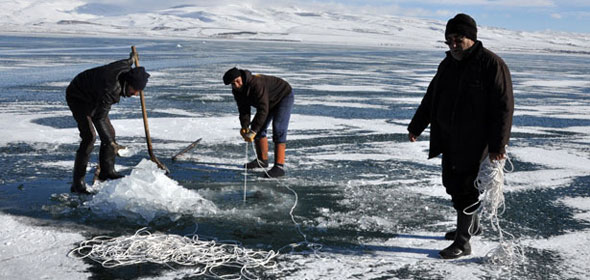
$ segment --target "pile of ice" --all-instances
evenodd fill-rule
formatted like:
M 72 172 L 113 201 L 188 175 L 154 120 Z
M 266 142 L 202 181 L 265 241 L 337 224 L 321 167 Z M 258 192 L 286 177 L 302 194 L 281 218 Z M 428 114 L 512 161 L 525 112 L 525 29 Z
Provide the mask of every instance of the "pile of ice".
M 156 219 L 167 218 L 171 221 L 175 221 L 184 215 L 189 215 L 197 217 L 215 214 L 218 209 L 214 203 L 204 198 L 195 191 L 184 188 L 175 181 L 165 175 L 164 171 L 159 169 L 156 164 L 144 158 L 133 170 L 130 175 L 120 179 L 97 184 L 92 187 L 91 191 L 97 193 L 88 201 L 84 202 L 84 206 L 90 209 L 93 213 L 105 217 L 122 217 L 142 223 L 148 223 Z

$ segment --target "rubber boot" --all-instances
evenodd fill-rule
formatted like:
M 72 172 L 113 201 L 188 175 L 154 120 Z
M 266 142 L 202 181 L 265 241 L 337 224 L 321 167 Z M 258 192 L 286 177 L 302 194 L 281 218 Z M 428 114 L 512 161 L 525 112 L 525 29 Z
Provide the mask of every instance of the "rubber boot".
M 476 236 L 481 235 L 483 231 L 480 225 L 480 219 L 478 215 L 477 214 L 473 214 L 473 224 L 470 230 L 470 232 L 472 236 Z M 457 229 L 450 231 L 445 234 L 445 239 L 448 240 L 455 240 L 456 230 Z
M 257 157 L 258 158 L 249 163 L 245 164 L 245 167 L 248 169 L 264 168 L 268 167 L 268 138 L 266 137 L 261 137 L 263 138 L 255 139 L 255 146 Z
M 284 176 L 285 174 L 284 168 L 285 158 L 286 143 L 279 143 L 275 144 L 275 161 L 274 165 L 265 175 L 269 178 L 275 178 Z
M 115 171 L 114 167 L 115 159 L 115 151 L 113 143 L 105 143 L 101 142 L 99 157 L 100 173 L 98 179 L 102 181 L 112 179 L 118 179 L 124 177 L 124 176 Z
M 444 259 L 454 259 L 471 254 L 471 247 L 469 241 L 471 236 L 469 233 L 469 229 L 472 223 L 473 215 L 467 215 L 460 211 L 457 217 L 457 230 L 455 235 L 454 242 L 448 247 L 439 252 L 440 257 Z
M 85 178 L 87 165 L 89 157 L 85 153 L 77 152 L 74 165 L 73 176 L 73 181 L 70 190 L 72 193 L 85 194 L 91 194 L 87 190 L 87 186 L 85 182 Z

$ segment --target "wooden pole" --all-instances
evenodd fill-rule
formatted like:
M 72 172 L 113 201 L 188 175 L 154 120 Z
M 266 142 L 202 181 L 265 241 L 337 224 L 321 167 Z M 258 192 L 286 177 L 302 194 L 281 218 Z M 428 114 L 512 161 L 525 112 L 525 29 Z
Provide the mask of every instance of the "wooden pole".
M 156 163 L 159 168 L 166 171 L 166 174 L 169 174 L 170 172 L 167 167 L 158 160 L 153 152 L 151 139 L 149 130 L 147 114 L 145 102 L 145 98 L 143 90 L 139 90 L 142 110 L 143 120 L 146 139 L 148 151 L 150 158 L 154 163 Z M 139 57 L 135 46 L 131 46 L 135 67 L 139 67 Z

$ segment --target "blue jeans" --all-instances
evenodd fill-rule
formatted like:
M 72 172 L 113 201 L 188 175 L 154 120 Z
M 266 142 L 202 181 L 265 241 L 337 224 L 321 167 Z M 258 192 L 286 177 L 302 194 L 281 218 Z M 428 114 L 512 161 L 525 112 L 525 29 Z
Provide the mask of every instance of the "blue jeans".
M 294 95 L 292 91 L 291 93 L 283 98 L 274 108 L 270 110 L 269 114 L 260 132 L 256 137 L 256 139 L 267 137 L 267 129 L 271 121 L 274 123 L 272 129 L 273 135 L 272 139 L 275 144 L 282 143 L 286 143 L 287 136 L 287 132 L 292 109 L 294 102 Z

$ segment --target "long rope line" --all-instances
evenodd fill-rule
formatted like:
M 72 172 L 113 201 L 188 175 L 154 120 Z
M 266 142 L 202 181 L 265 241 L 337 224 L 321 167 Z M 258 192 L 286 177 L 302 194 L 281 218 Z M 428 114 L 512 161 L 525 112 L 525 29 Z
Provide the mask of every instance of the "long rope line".
M 464 213 L 468 215 L 479 214 L 482 218 L 487 218 L 490 222 L 492 229 L 498 233 L 499 243 L 498 247 L 492 250 L 486 254 L 486 261 L 495 265 L 511 266 L 523 263 L 525 258 L 523 250 L 515 241 L 515 236 L 501 228 L 500 223 L 500 216 L 506 211 L 504 192 L 504 174 L 514 171 L 514 166 L 509 158 L 491 161 L 486 158 L 480 165 L 478 176 L 474 182 L 474 186 L 479 192 L 482 197 L 479 201 L 464 209 Z M 473 224 L 469 228 L 470 235 L 474 234 L 475 228 Z M 474 211 L 470 212 L 466 211 L 479 203 L 479 205 Z M 505 168 L 506 162 L 510 164 L 510 169 Z
M 300 247 L 305 247 L 309 248 L 317 255 L 318 251 L 324 246 L 317 243 L 309 242 L 306 234 L 302 231 L 300 223 L 297 222 L 294 215 L 294 212 L 298 204 L 298 195 L 296 191 L 287 185 L 281 183 L 279 179 L 271 177 L 265 168 L 263 168 L 264 173 L 266 174 L 268 178 L 274 179 L 279 185 L 290 191 L 294 196 L 294 203 L 290 209 L 289 213 L 291 220 L 294 224 L 299 234 L 303 237 L 304 241 L 296 243 L 292 243 L 282 247 L 277 251 L 282 251 L 283 249 L 290 248 L 291 252 Z M 257 163 L 262 167 L 262 162 L 260 161 L 253 142 L 251 144 Z
M 244 166 L 244 181 L 243 198 L 243 202 L 246 203 L 247 182 L 247 178 L 248 170 L 246 163 Z M 245 149 L 245 162 L 249 161 L 248 160 L 248 145 L 246 142 Z

